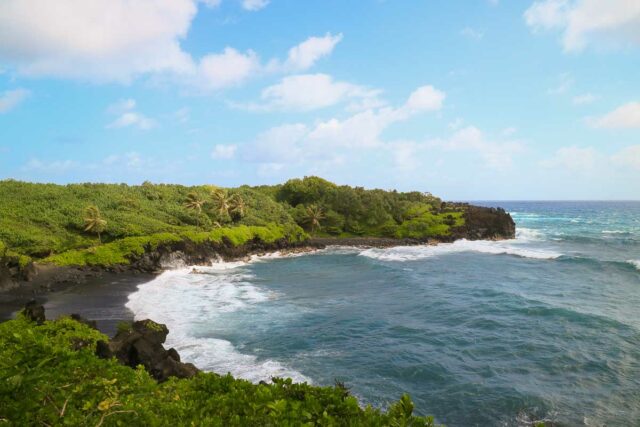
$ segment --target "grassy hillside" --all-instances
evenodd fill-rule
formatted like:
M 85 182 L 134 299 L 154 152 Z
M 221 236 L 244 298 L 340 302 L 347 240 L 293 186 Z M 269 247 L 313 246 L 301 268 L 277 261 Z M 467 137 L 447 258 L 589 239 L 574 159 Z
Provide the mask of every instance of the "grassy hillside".
M 108 339 L 95 330 L 68 318 L 45 322 L 41 327 L 19 315 L 17 320 L 0 323 L 0 424 L 12 426 L 38 425 L 145 426 L 188 426 L 199 425 L 222 426 L 257 425 L 384 426 L 433 426 L 433 419 L 412 416 L 412 402 L 406 395 L 385 413 L 370 407 L 362 409 L 344 387 L 316 387 L 280 379 L 270 384 L 255 385 L 249 382 L 211 373 L 201 373 L 190 379 L 172 379 L 159 385 L 142 367 L 136 370 L 118 364 L 114 359 L 106 360 L 94 356 L 96 341 Z
M 299 226 L 314 236 L 372 236 L 406 238 L 421 238 L 447 236 L 452 227 L 464 225 L 463 212 L 431 195 L 416 192 L 406 193 L 339 186 L 317 177 L 289 180 L 284 185 L 222 189 L 212 186 L 187 186 L 143 183 L 140 187 L 121 184 L 76 184 L 64 185 L 24 183 L 12 180 L 0 180 L 0 256 L 10 257 L 14 264 L 28 262 L 28 257 L 66 264 L 76 262 L 81 265 L 101 262 L 124 263 L 128 256 L 177 239 L 220 241 L 223 237 L 237 244 L 246 242 L 247 236 L 298 240 L 305 237 Z

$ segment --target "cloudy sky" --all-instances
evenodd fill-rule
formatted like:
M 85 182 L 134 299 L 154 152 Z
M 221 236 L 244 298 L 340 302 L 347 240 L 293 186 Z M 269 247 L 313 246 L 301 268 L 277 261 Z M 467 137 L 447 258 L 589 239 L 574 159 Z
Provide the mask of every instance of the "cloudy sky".
M 0 178 L 62 183 L 92 181 L 139 183 L 143 181 L 226 185 L 274 183 L 311 174 L 346 184 L 431 192 L 448 199 L 640 199 L 640 0 L 459 1 L 397 0 L 1 0 L 0 5 Z

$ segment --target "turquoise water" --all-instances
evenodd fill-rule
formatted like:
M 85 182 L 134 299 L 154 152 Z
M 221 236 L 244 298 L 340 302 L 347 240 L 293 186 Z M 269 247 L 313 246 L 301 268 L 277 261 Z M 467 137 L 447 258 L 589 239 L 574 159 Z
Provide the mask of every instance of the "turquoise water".
M 169 345 L 175 346 L 184 358 L 215 372 L 228 372 L 255 381 L 279 374 L 324 385 L 342 381 L 363 401 L 383 408 L 406 391 L 413 397 L 418 413 L 431 414 L 447 426 L 502 425 L 526 425 L 533 420 L 553 420 L 563 425 L 616 426 L 640 425 L 640 203 L 550 203 L 500 202 L 513 216 L 519 229 L 516 240 L 497 242 L 457 242 L 450 245 L 381 249 L 334 248 L 311 255 L 257 260 L 251 263 L 216 264 L 201 275 L 189 275 L 187 269 L 167 272 L 132 295 L 128 305 L 140 319 L 147 316 L 170 325 Z

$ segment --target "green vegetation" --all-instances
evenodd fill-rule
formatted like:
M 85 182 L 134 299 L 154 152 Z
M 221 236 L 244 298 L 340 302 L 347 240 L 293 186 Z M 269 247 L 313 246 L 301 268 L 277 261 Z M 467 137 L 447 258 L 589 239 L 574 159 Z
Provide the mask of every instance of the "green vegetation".
M 197 194 L 193 192 L 188 194 L 184 203 L 185 208 L 191 210 L 195 211 L 196 215 L 196 226 L 199 227 L 199 218 L 202 213 L 202 209 L 206 201 Z
M 257 187 L 256 189 L 272 197 L 286 206 L 288 211 L 298 224 L 313 232 L 323 235 L 344 236 L 364 236 L 423 239 L 431 237 L 435 238 L 449 235 L 452 227 L 464 225 L 463 212 L 457 206 L 448 205 L 438 198 L 431 195 L 417 192 L 401 193 L 396 191 L 366 190 L 360 187 L 339 186 L 318 177 L 308 177 L 303 179 L 293 179 L 282 185 L 271 187 Z
M 83 266 L 87 265 L 98 266 L 125 265 L 130 263 L 132 256 L 141 255 L 148 251 L 156 249 L 159 245 L 167 245 L 184 241 L 190 241 L 194 243 L 201 243 L 208 242 L 220 244 L 226 240 L 236 247 L 255 239 L 267 243 L 271 243 L 281 240 L 286 240 L 292 243 L 301 242 L 306 236 L 303 231 L 294 225 L 285 226 L 270 224 L 266 226 L 239 226 L 231 228 L 217 228 L 210 232 L 200 232 L 190 231 L 173 234 L 169 233 L 161 233 L 148 236 L 128 237 L 98 246 L 77 250 L 71 250 L 45 258 L 43 262 L 48 262 L 63 266 L 70 265 Z
M 100 212 L 98 208 L 94 206 L 90 206 L 85 209 L 84 227 L 84 231 L 93 233 L 97 234 L 98 238 L 101 244 L 101 233 L 105 231 L 107 223 L 106 220 L 102 219 Z
M 129 263 L 133 257 L 158 246 L 182 241 L 242 244 L 256 238 L 270 243 L 283 238 L 296 243 L 307 238 L 302 228 L 313 235 L 342 237 L 360 236 L 425 239 L 448 236 L 453 228 L 464 224 L 463 213 L 459 207 L 446 204 L 432 195 L 415 192 L 406 193 L 339 186 L 317 177 L 309 177 L 302 179 L 293 179 L 282 185 L 224 189 L 210 185 L 189 187 L 176 185 L 142 183 L 139 187 L 120 184 L 77 184 L 65 185 L 25 183 L 12 180 L 0 181 L 0 263 L 25 266 L 34 258 L 63 265 L 108 265 Z
M 413 404 L 406 394 L 385 413 L 370 407 L 362 408 L 343 386 L 321 387 L 293 383 L 290 379 L 274 379 L 273 383 L 257 385 L 225 375 L 202 373 L 191 379 L 175 379 L 159 384 L 141 367 L 136 370 L 120 365 L 114 360 L 103 360 L 94 355 L 96 342 L 107 338 L 83 324 L 67 318 L 46 322 L 40 326 L 20 316 L 15 320 L 0 323 L 0 424 L 11 426 L 35 425 L 148 426 L 192 426 L 196 425 L 227 426 L 253 425 L 312 426 L 433 426 L 433 419 L 413 416 Z

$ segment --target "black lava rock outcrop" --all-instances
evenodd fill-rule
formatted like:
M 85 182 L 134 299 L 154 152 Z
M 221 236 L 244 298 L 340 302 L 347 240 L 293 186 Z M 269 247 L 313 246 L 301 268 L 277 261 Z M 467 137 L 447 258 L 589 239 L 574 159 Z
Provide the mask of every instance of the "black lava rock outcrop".
M 470 240 L 493 240 L 510 239 L 515 238 L 516 227 L 511 215 L 501 208 L 484 207 L 471 205 L 465 205 L 464 216 L 465 224 L 454 232 L 454 239 L 463 238 Z
M 96 353 L 99 357 L 106 358 L 116 357 L 121 364 L 134 368 L 141 364 L 158 382 L 166 381 L 169 377 L 188 378 L 197 374 L 199 370 L 191 363 L 182 363 L 176 350 L 172 348 L 166 351 L 163 345 L 169 332 L 165 325 L 156 323 L 151 320 L 135 321 L 128 330 L 122 330 L 109 342 L 98 342 Z
M 40 304 L 39 304 L 34 300 L 32 300 L 27 303 L 21 313 L 27 318 L 35 322 L 39 325 L 43 324 L 46 319 L 45 316 L 45 311 L 44 307 Z
M 96 344 L 96 355 L 102 358 L 109 359 L 114 357 L 122 364 L 134 368 L 141 364 L 159 382 L 166 381 L 169 377 L 190 378 L 200 372 L 192 363 L 182 363 L 178 352 L 172 348 L 166 350 L 163 345 L 169 332 L 166 326 L 149 320 L 133 322 L 128 329 L 119 331 L 113 339 L 108 342 L 99 340 Z M 46 319 L 44 306 L 33 300 L 25 305 L 22 314 L 39 325 L 43 324 Z M 86 319 L 79 315 L 72 313 L 71 318 L 92 328 L 96 329 L 96 322 Z M 91 341 L 77 340 L 72 344 L 75 351 L 91 346 Z

